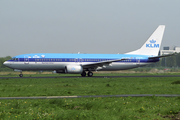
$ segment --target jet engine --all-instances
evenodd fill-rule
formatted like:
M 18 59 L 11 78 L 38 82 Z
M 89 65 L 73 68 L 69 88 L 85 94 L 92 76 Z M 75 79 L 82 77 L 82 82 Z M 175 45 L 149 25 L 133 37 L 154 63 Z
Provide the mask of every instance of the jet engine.
M 83 70 L 82 66 L 72 65 L 67 65 L 65 68 L 65 73 L 78 74 L 80 74 L 84 71 Z

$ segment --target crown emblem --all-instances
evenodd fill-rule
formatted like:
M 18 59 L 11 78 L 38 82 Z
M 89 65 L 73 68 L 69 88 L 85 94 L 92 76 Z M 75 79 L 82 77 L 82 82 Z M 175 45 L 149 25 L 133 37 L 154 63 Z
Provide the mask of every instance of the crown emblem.
M 156 40 L 152 40 L 154 39 L 150 40 L 150 43 L 156 43 Z
M 42 58 L 45 58 L 45 55 L 41 55 Z
M 37 55 L 34 55 L 33 58 L 41 58 Z
M 77 70 L 73 67 L 73 68 L 70 69 L 73 71 Z

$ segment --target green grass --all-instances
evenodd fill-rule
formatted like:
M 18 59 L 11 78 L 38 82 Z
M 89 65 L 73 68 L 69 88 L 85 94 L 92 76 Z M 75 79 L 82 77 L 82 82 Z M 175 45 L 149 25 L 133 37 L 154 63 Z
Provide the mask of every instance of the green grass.
M 89 119 L 95 120 L 93 119 L 110 120 L 115 120 L 119 119 L 122 120 L 143 119 L 141 120 L 153 119 L 164 120 L 158 113 L 165 115 L 177 114 L 180 110 L 180 98 L 170 98 L 156 97 L 136 97 L 114 98 L 89 98 L 67 99 L 50 99 L 28 100 L 1 100 L 0 105 L 0 118 L 3 119 L 52 119 L 63 120 L 61 119 L 68 120 L 75 120 L 82 119 L 80 120 Z
M 136 119 L 154 119 L 163 120 L 168 118 L 163 118 L 157 114 L 159 113 L 165 115 L 177 114 L 180 110 L 180 97 L 166 98 L 168 97 L 157 97 L 154 96 L 150 97 L 129 97 L 115 98 L 117 97 L 109 98 L 80 98 L 58 99 L 40 99 L 34 100 L 30 99 L 26 100 L 0 100 L 0 119 L 58 119 L 70 119 L 68 120 L 77 119 L 97 119 L 101 119 L 105 120 L 114 119 L 114 120 L 121 119 L 129 120 Z M 180 77 L 159 77 L 140 78 L 136 77 L 132 78 L 125 77 L 121 78 L 104 78 L 82 77 L 78 78 L 52 78 L 38 79 L 34 78 L 0 79 L 0 97 L 37 96 L 61 96 L 84 95 L 107 95 L 130 94 L 179 94 L 180 88 Z M 146 74 L 135 74 L 138 75 L 148 75 Z M 105 74 L 108 75 L 113 75 L 111 74 Z
M 179 94 L 180 88 L 180 84 L 171 84 L 172 82 L 179 81 L 180 79 L 179 77 L 163 77 L 157 78 L 159 77 L 139 78 L 138 77 L 132 78 L 101 78 L 85 77 L 81 77 L 79 78 L 38 78 L 40 79 L 32 78 L 27 78 L 7 79 L 9 78 L 4 79 L 0 79 L 0 97 L 31 96 L 57 96 L 78 95 L 108 95 L 129 94 Z
M 135 76 L 146 75 L 150 76 L 157 75 L 180 75 L 180 73 L 175 73 L 171 72 L 167 73 L 104 73 L 92 72 L 95 74 L 92 76 Z M 69 76 L 77 76 L 81 77 L 81 75 L 79 74 L 58 74 L 54 73 L 50 74 L 42 74 L 38 72 L 36 74 L 34 73 L 29 72 L 29 74 L 23 74 L 23 77 L 48 77 L 52 76 L 54 77 Z M 9 72 L 11 73 L 7 73 L 3 75 L 0 75 L 0 77 L 19 77 L 19 73 L 18 75 L 17 72 Z

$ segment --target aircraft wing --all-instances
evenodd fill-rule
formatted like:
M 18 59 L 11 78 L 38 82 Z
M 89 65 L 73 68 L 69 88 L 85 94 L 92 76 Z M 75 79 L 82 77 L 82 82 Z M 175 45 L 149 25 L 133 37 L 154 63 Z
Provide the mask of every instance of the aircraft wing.
M 123 58 L 123 59 L 110 60 L 106 61 L 102 61 L 93 63 L 84 64 L 80 65 L 84 68 L 95 68 L 105 66 L 107 65 L 108 66 L 113 62 L 122 61 L 123 60 L 127 60 L 127 58 Z
M 167 57 L 175 55 L 176 54 L 169 54 L 165 55 L 152 57 L 148 57 L 148 59 L 153 59 L 160 58 Z

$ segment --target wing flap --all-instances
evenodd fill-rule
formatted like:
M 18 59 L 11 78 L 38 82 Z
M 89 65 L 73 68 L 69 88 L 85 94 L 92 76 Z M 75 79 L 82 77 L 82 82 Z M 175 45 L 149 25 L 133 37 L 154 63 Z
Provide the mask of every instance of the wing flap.
M 123 59 L 118 59 L 114 60 L 104 61 L 94 63 L 82 64 L 83 69 L 85 67 L 86 68 L 91 67 L 95 68 L 93 67 L 103 67 L 101 66 L 112 64 L 110 63 L 120 61 L 124 60 L 128 60 L 125 58 Z

